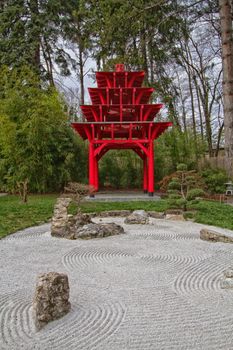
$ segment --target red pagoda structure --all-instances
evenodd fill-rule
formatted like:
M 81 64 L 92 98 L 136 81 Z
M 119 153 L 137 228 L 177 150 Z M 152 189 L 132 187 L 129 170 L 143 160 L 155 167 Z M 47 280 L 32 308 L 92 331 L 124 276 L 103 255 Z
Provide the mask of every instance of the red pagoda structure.
M 153 196 L 154 192 L 154 149 L 153 142 L 157 138 L 173 123 L 169 122 L 155 122 L 154 120 L 163 105 L 161 104 L 148 104 L 150 97 L 155 89 L 148 87 L 142 87 L 143 80 L 145 75 L 144 71 L 129 72 L 124 70 L 124 64 L 117 64 L 114 72 L 96 72 L 97 88 L 88 88 L 92 104 L 90 105 L 81 105 L 81 107 L 85 121 L 72 123 L 72 126 L 75 130 L 83 139 L 89 141 L 89 185 L 93 187 L 97 192 L 99 187 L 98 172 L 98 162 L 105 153 L 112 149 L 131 149 L 143 160 L 143 189 L 145 193 L 148 192 L 149 196 Z

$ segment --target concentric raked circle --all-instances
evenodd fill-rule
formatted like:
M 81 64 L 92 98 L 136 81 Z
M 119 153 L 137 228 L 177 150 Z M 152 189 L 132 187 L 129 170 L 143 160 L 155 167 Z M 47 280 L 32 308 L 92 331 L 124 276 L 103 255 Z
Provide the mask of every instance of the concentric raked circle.
M 97 265 L 95 264 L 107 263 L 112 260 L 116 258 L 126 258 L 132 256 L 130 252 L 123 249 L 121 250 L 116 249 L 112 248 L 83 248 L 79 247 L 72 250 L 63 256 L 62 261 L 65 267 L 71 270 L 77 268 L 84 268 L 92 264 Z
M 228 265 L 232 264 L 233 256 L 224 257 L 222 260 L 220 254 L 219 256 L 202 261 L 191 266 L 186 269 L 175 279 L 174 284 L 174 289 L 177 293 L 181 294 L 200 293 L 219 290 L 221 289 L 221 277 L 222 279 L 224 268 L 225 270 Z
M 19 231 L 15 233 L 8 236 L 2 240 L 3 243 L 6 242 L 13 240 L 26 240 L 31 238 L 33 239 L 37 239 L 46 238 L 50 237 L 50 224 L 43 224 L 45 225 L 40 225 L 42 226 L 28 228 L 22 231 Z
M 79 305 L 73 305 L 70 313 L 61 319 L 50 323 L 37 333 L 33 322 L 32 307 L 30 302 L 22 298 L 22 296 L 13 295 L 0 298 L 0 316 L 1 320 L 0 339 L 1 349 L 17 349 L 21 348 L 21 343 L 25 350 L 30 341 L 28 349 L 40 344 L 40 349 L 90 349 L 105 340 L 117 330 L 123 320 L 125 312 L 125 308 L 118 302 L 113 302 L 109 301 L 103 304 Z

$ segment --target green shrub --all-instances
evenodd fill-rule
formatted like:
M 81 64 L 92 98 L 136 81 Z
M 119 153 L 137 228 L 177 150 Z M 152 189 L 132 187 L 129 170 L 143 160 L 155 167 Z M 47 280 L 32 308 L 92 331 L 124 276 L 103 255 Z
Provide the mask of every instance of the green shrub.
M 204 196 L 204 190 L 200 187 L 200 180 L 198 174 L 193 170 L 187 170 L 187 166 L 184 164 L 179 164 L 177 167 L 177 171 L 174 175 L 176 176 L 170 176 L 170 182 L 168 177 L 164 180 L 166 180 L 169 196 L 168 200 L 170 207 L 181 208 L 186 212 L 188 204 L 192 204 L 192 201 L 199 197 Z
M 201 174 L 207 187 L 208 192 L 213 193 L 224 193 L 226 189 L 225 183 L 229 180 L 225 171 L 221 169 L 215 169 L 209 168 L 202 171 L 202 174 Z
M 194 189 L 190 189 L 187 194 L 187 200 L 192 200 L 196 198 L 196 197 L 200 197 L 204 196 L 205 192 L 202 189 L 198 188 L 192 188 Z
M 182 163 L 180 164 L 178 164 L 177 167 L 177 171 L 187 171 L 187 165 Z
M 168 186 L 168 189 L 171 190 L 179 190 L 180 186 L 180 183 L 177 181 L 171 181 Z
M 195 212 L 191 211 L 187 211 L 183 214 L 185 219 L 194 219 L 195 217 Z

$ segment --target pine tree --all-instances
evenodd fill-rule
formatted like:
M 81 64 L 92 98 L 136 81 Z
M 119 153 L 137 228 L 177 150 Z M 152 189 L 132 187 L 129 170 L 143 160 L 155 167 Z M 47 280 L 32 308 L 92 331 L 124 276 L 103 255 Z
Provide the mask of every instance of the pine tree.
M 0 15 L 0 65 L 6 65 L 12 68 L 28 65 L 32 69 L 46 79 L 53 85 L 54 83 L 53 77 L 54 63 L 60 68 L 62 74 L 69 74 L 68 62 L 71 59 L 64 49 L 61 41 L 64 36 L 64 28 L 67 28 L 75 1 L 65 2 L 61 0 L 27 0 L 3 0 Z

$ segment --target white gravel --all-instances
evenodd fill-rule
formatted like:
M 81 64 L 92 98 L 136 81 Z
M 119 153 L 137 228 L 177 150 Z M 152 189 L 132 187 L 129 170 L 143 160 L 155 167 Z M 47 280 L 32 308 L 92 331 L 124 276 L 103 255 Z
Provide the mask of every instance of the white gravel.
M 84 241 L 80 240 L 74 241 L 52 238 L 49 232 L 49 224 L 19 232 L 0 241 L 0 350 L 7 350 L 39 350 L 89 350 L 93 349 L 110 350 L 169 350 L 173 349 L 180 350 L 233 350 L 233 290 L 221 290 L 220 281 L 225 269 L 233 265 L 233 244 L 203 242 L 199 238 L 199 229 L 208 226 L 185 222 L 178 222 L 152 219 L 150 225 L 124 225 L 126 234 L 120 236 Z M 70 282 L 72 311 L 62 319 L 52 322 L 39 332 L 36 332 L 32 320 L 31 304 L 37 274 L 50 271 L 66 272 Z M 123 223 L 123 218 L 107 218 L 101 221 Z

